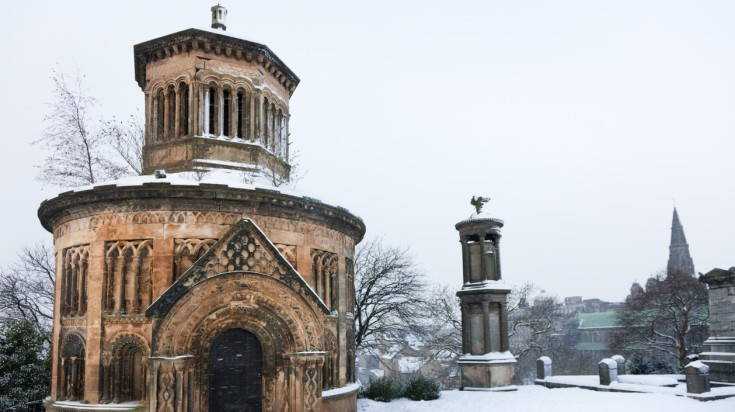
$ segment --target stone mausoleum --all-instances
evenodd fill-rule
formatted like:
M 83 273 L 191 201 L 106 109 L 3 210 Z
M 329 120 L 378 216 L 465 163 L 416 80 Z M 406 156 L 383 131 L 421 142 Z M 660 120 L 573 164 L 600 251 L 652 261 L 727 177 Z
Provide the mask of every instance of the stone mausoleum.
M 38 212 L 42 225 L 53 234 L 56 261 L 55 310 L 53 327 L 51 395 L 46 404 L 47 410 L 140 410 L 168 412 L 229 411 L 355 411 L 356 403 L 353 314 L 354 300 L 353 260 L 355 247 L 366 231 L 362 220 L 345 209 L 278 189 L 250 184 L 258 177 L 275 183 L 287 179 L 290 172 L 288 145 L 289 99 L 300 80 L 267 46 L 226 35 L 226 9 L 213 6 L 213 30 L 187 29 L 134 46 L 135 79 L 145 95 L 144 175 L 66 192 L 43 202 Z M 230 176 L 221 181 L 211 176 Z

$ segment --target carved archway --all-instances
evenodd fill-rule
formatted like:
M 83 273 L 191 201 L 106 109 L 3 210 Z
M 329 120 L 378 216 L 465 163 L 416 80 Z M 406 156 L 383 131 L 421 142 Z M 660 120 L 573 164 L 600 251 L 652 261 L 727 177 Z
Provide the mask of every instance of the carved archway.
M 62 341 L 59 360 L 59 367 L 60 375 L 58 380 L 59 384 L 58 391 L 58 399 L 63 400 L 80 400 L 84 399 L 84 391 L 86 355 L 86 349 L 84 339 L 78 332 L 69 332 L 64 337 Z
M 112 339 L 106 350 L 102 353 L 102 363 L 100 371 L 101 402 L 114 402 L 141 401 L 147 399 L 148 356 L 149 352 L 144 339 L 134 334 L 124 333 Z
M 187 359 L 186 365 L 176 367 L 176 373 L 180 373 L 185 381 L 180 385 L 189 391 L 197 406 L 194 410 L 205 410 L 209 403 L 207 387 L 209 387 L 208 361 L 215 339 L 225 330 L 236 328 L 242 329 L 254 335 L 261 344 L 263 359 L 263 410 L 284 410 L 288 399 L 279 395 L 288 392 L 291 358 L 285 354 L 313 353 L 324 350 L 323 318 L 304 297 L 279 280 L 267 275 L 251 272 L 229 272 L 213 276 L 193 285 L 189 292 L 180 297 L 154 329 L 153 338 L 153 358 L 162 359 L 154 362 L 167 371 L 174 370 L 164 365 L 167 359 Z M 166 405 L 172 397 L 163 396 L 172 384 L 169 379 L 165 385 L 159 385 L 157 398 Z M 173 372 L 166 372 L 168 376 L 177 376 Z M 166 410 L 159 404 L 158 410 Z

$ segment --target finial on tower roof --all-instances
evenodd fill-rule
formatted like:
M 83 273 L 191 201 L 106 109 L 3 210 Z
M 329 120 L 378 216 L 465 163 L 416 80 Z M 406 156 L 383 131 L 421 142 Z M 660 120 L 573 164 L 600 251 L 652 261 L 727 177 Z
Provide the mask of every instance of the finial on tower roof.
M 211 8 L 212 16 L 212 20 L 211 27 L 214 29 L 221 29 L 226 32 L 226 25 L 227 9 L 219 4 Z

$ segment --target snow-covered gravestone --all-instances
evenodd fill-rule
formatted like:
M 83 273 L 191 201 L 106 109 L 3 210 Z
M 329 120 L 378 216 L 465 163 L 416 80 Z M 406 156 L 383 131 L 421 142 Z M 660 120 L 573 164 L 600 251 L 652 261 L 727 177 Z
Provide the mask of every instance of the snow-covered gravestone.
M 686 378 L 687 393 L 698 394 L 706 393 L 710 391 L 710 384 L 709 367 L 700 361 L 697 361 L 687 364 L 684 370 Z
M 617 381 L 617 368 L 618 364 L 614 359 L 606 358 L 598 363 L 598 369 L 599 373 L 600 385 L 609 385 L 613 382 Z
M 542 380 L 552 376 L 552 361 L 548 356 L 544 356 L 537 359 L 536 363 L 537 369 L 537 379 Z
M 482 212 L 483 205 L 491 199 L 482 197 L 477 198 L 473 197 L 471 203 L 477 211 L 467 219 L 454 225 L 459 232 L 462 249 L 463 273 L 463 288 L 456 293 L 460 300 L 462 319 L 462 332 L 463 352 L 459 360 L 461 383 L 461 389 L 492 388 L 505 388 L 512 390 L 511 382 L 515 371 L 516 360 L 509 350 L 507 298 L 511 288 L 502 280 L 499 253 L 499 243 L 501 236 L 502 221 Z
M 623 356 L 619 355 L 615 355 L 610 358 L 615 361 L 616 361 L 617 365 L 617 373 L 618 375 L 622 375 L 626 374 L 625 362 L 626 362 L 625 358 Z

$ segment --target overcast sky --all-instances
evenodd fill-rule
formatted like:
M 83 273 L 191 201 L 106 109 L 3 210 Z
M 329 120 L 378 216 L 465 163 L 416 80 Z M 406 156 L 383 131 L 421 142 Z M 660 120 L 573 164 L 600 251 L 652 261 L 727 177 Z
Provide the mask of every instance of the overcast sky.
M 338 1 L 222 2 L 228 9 L 228 33 L 268 45 L 302 80 L 291 100 L 291 137 L 306 175 L 297 188 L 304 193 L 345 207 L 365 219 L 369 237 L 380 235 L 391 244 L 409 248 L 431 280 L 459 288 L 463 277 L 456 223 L 471 215 L 470 199 L 474 194 L 492 197 L 486 211 L 505 221 L 501 250 L 504 278 L 512 285 L 530 281 L 554 295 L 623 300 L 633 280 L 641 281 L 666 266 L 674 197 L 698 272 L 735 266 L 735 23 L 735 2 L 731 1 Z M 0 172 L 5 178 L 0 264 L 8 264 L 20 248 L 51 237 L 39 225 L 36 213 L 39 203 L 57 192 L 34 181 L 41 154 L 30 142 L 40 138 L 52 86 L 49 76 L 56 63 L 63 72 L 83 71 L 88 89 L 99 101 L 97 117 L 125 116 L 144 108 L 143 94 L 134 80 L 132 45 L 190 27 L 208 27 L 213 1 L 43 1 L 30 3 L 6 2 L 1 18 L 3 62 L 0 73 L 4 82 L 0 110 L 4 146 L 0 152 Z

